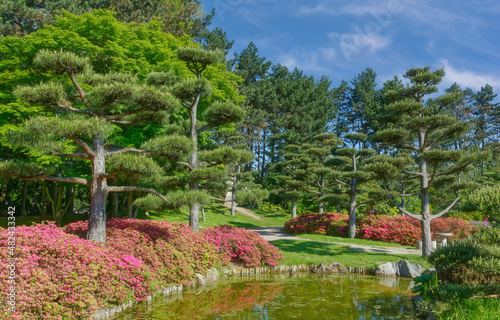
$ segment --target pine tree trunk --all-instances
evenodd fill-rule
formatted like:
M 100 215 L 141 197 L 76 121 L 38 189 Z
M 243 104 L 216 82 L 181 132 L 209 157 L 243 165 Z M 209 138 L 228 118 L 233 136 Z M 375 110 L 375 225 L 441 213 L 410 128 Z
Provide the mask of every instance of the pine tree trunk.
M 197 105 L 199 101 L 200 96 L 198 96 L 195 101 L 192 105 L 190 112 L 191 123 L 190 130 L 191 137 L 193 145 L 193 150 L 190 156 L 189 161 L 190 166 L 192 170 L 197 169 L 198 167 L 197 153 L 198 147 L 198 134 L 196 126 L 197 118 Z M 190 208 L 190 224 L 191 228 L 195 231 L 199 231 L 199 216 L 200 204 L 195 202 Z M 196 180 L 192 180 L 189 185 L 190 189 L 196 191 L 199 189 L 199 182 Z
M 325 180 L 325 176 L 322 176 L 321 178 L 320 189 L 319 198 L 322 198 L 324 195 L 323 186 L 324 188 Z M 324 214 L 324 203 L 323 201 L 319 201 L 318 206 L 318 214 Z
M 27 185 L 27 181 L 23 181 L 23 185 L 21 203 L 21 211 L 20 209 L 21 216 L 27 216 L 26 204 L 27 196 L 27 189 L 28 191 Z
M 233 179 L 232 177 L 232 181 L 231 200 L 232 198 L 231 207 L 231 216 L 235 216 L 236 204 L 236 197 L 237 185 L 236 187 L 237 179 L 237 175 L 239 172 L 239 166 L 236 166 L 234 172 Z
M 46 184 L 45 180 L 42 180 L 41 183 L 41 189 L 42 187 L 41 194 L 41 207 L 42 209 L 41 214 L 42 218 L 45 218 L 47 214 L 47 199 Z
M 128 192 L 127 203 L 127 217 L 129 218 L 133 218 L 133 196 L 134 192 L 132 191 L 130 192 Z
M 356 186 L 357 182 L 355 178 L 352 178 L 351 183 L 351 192 L 349 206 L 349 218 L 348 233 L 348 237 L 351 238 L 355 238 L 356 236 L 356 217 L 357 213 L 356 212 L 356 206 L 357 190 Z
M 292 201 L 292 218 L 296 218 L 297 216 L 296 201 Z
M 118 217 L 119 202 L 118 197 L 118 193 L 116 192 L 112 192 L 110 196 L 110 206 L 111 216 L 114 217 Z M 113 179 L 110 181 L 110 185 L 116 185 L 116 179 Z
M 105 246 L 106 240 L 106 200 L 108 192 L 106 179 L 104 177 L 105 173 L 105 151 L 103 138 L 98 135 L 94 135 L 93 139 L 94 141 L 94 147 L 95 155 L 92 162 L 92 171 L 90 193 L 90 204 L 87 239 L 100 243 Z
M 202 221 L 205 222 L 206 222 L 205 209 L 203 203 L 201 206 L 202 217 Z
M 74 212 L 74 197 L 72 197 L 72 196 L 75 191 L 75 187 L 72 185 L 67 185 L 66 188 L 66 201 L 67 203 L 69 198 L 70 200 L 70 202 L 68 206 L 68 209 L 66 213 L 73 214 Z
M 122 217 L 126 216 L 126 205 L 128 197 L 128 194 L 124 193 L 121 193 L 122 198 L 120 208 L 121 215 Z
M 422 224 L 421 222 L 422 230 L 422 256 L 426 257 L 430 256 L 432 252 L 431 233 L 430 223 L 431 221 L 430 212 L 430 208 L 429 191 L 427 190 L 429 183 L 429 179 L 427 171 L 427 164 L 425 160 L 421 159 L 419 164 L 421 176 L 420 180 L 421 188 L 421 208 Z

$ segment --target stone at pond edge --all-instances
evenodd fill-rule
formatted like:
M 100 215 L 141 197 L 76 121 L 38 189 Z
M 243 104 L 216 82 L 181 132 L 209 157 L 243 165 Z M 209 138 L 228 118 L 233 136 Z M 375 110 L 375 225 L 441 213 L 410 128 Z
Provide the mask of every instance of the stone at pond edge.
M 435 272 L 436 272 L 436 268 L 434 267 L 430 267 L 432 268 L 427 269 L 421 273 L 423 274 L 421 275 L 430 275 Z
M 387 276 L 412 277 L 420 276 L 423 271 L 424 271 L 424 267 L 418 264 L 408 262 L 408 261 L 404 260 L 396 263 L 390 262 L 378 266 L 374 271 L 375 275 Z
M 312 274 L 313 273 L 348 273 L 348 272 L 347 268 L 343 265 L 339 263 L 333 262 L 335 263 L 325 264 L 321 263 L 320 265 L 313 265 L 311 269 Z
M 205 276 L 197 273 L 195 274 L 196 280 L 195 280 L 197 285 L 200 286 L 205 286 L 205 285 L 219 281 L 219 274 L 217 269 L 216 268 L 212 268 L 208 270 L 206 275 Z

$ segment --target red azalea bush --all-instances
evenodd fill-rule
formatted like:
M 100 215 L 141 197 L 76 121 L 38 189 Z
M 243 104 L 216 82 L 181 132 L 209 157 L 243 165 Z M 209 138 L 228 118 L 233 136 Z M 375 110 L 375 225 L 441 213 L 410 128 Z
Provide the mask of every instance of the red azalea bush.
M 88 318 L 97 310 L 111 304 L 120 304 L 131 298 L 141 300 L 168 284 L 189 283 L 193 278 L 195 273 L 204 273 L 211 267 L 219 263 L 218 250 L 216 246 L 208 242 L 202 234 L 193 232 L 187 225 L 164 222 L 134 220 L 115 220 L 107 222 L 107 247 L 80 238 L 86 234 L 87 222 L 78 222 L 68 225 L 65 232 L 52 223 L 16 228 L 16 304 L 16 313 L 8 315 L 10 319 L 71 319 Z M 8 234 L 5 229 L 0 229 L 0 248 L 0 269 L 7 270 L 9 262 L 7 255 Z M 10 288 L 8 281 L 0 281 L 0 303 L 5 306 Z
M 303 214 L 286 222 L 285 225 L 286 232 L 291 233 L 297 233 L 320 234 L 344 237 L 347 235 L 348 223 L 349 216 L 347 214 L 333 213 L 326 213 L 321 215 L 313 213 L 308 214 Z
M 358 237 L 371 240 L 398 243 L 404 245 L 414 245 L 415 241 L 421 240 L 421 230 L 420 221 L 414 219 L 410 217 L 379 215 L 370 215 L 366 217 L 358 220 Z M 288 233 L 297 233 L 320 234 L 345 237 L 347 233 L 348 223 L 348 214 L 330 213 L 321 215 L 312 213 L 302 215 L 285 223 L 285 228 Z M 465 238 L 478 229 L 476 227 L 461 219 L 447 218 L 438 218 L 431 221 L 431 233 L 451 233 L 454 235 L 448 239 L 451 241 Z
M 224 225 L 216 227 L 204 229 L 202 232 L 208 241 L 215 244 L 221 251 L 225 262 L 231 261 L 235 263 L 241 264 L 247 267 L 252 267 L 264 265 L 277 266 L 280 260 L 284 258 L 279 252 L 280 250 L 272 245 L 255 232 L 245 229 Z

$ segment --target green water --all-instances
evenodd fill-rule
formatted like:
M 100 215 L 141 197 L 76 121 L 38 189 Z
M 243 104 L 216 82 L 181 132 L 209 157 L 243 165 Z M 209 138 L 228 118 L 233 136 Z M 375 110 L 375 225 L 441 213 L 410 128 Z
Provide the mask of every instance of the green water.
M 157 299 L 148 305 L 144 303 L 115 318 L 117 320 L 146 319 L 193 320 L 199 319 L 220 320 L 275 320 L 297 319 L 324 320 L 337 319 L 341 320 L 368 319 L 376 320 L 401 319 L 414 319 L 408 290 L 411 280 L 395 278 L 381 278 L 366 276 L 326 276 L 296 275 L 290 278 L 278 275 L 258 275 L 252 277 L 227 279 L 221 281 L 217 286 L 189 291 L 170 297 Z

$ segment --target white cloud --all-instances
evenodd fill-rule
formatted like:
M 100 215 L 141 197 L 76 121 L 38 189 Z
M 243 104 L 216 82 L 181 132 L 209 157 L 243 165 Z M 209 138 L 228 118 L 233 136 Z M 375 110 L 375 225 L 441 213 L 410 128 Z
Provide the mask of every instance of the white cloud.
M 309 50 L 299 47 L 294 47 L 291 52 L 279 55 L 278 58 L 279 63 L 291 69 L 297 68 L 306 72 L 307 73 L 316 73 L 323 74 L 334 73 L 326 66 L 336 58 L 336 48 L 320 48 L 314 51 Z
M 337 15 L 338 11 L 335 9 L 331 8 L 324 3 L 323 3 L 314 7 L 310 7 L 304 6 L 300 7 L 297 12 L 297 15 L 302 16 L 307 15 L 320 14 L 333 15 Z
M 447 60 L 442 60 L 438 63 L 443 66 L 446 74 L 443 80 L 444 84 L 450 85 L 454 83 L 458 83 L 462 88 L 469 87 L 475 90 L 479 90 L 487 84 L 491 85 L 495 88 L 500 88 L 500 77 L 490 74 L 480 74 L 475 72 L 464 70 L 459 70 L 451 65 Z
M 361 33 L 345 34 L 340 35 L 334 34 L 330 34 L 330 38 L 340 37 L 340 47 L 343 52 L 360 53 L 363 51 L 375 52 L 387 47 L 391 44 L 390 38 L 382 36 L 378 34 L 366 34 L 359 32 Z

